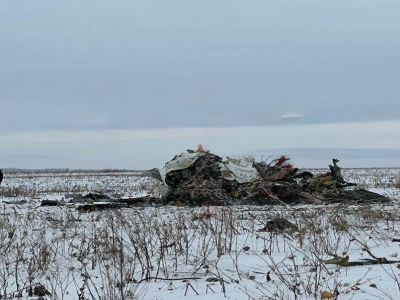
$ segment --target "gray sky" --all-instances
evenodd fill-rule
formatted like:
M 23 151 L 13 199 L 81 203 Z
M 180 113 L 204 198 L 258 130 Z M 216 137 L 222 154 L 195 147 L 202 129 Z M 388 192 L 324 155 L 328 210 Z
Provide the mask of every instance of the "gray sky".
M 79 0 L 60 1 L 48 0 L 1 0 L 0 8 L 0 167 L 149 167 L 160 164 L 183 147 L 194 147 L 199 143 L 208 143 L 209 147 L 225 153 L 249 153 L 258 149 L 333 148 L 369 149 L 374 148 L 400 149 L 398 131 L 392 132 L 400 118 L 400 0 L 275 1 L 269 0 L 248 1 L 222 0 L 187 1 Z M 311 139 L 303 139 L 302 135 L 313 137 L 325 133 L 322 123 L 339 128 L 329 133 L 337 144 L 315 142 Z M 344 138 L 342 129 L 346 132 L 355 125 L 359 125 L 357 144 L 352 141 L 353 137 Z M 380 126 L 380 137 L 362 133 L 372 125 Z M 267 134 L 286 134 L 286 139 L 269 140 Z M 216 139 L 211 134 L 225 132 Z M 153 137 L 137 139 L 137 135 Z

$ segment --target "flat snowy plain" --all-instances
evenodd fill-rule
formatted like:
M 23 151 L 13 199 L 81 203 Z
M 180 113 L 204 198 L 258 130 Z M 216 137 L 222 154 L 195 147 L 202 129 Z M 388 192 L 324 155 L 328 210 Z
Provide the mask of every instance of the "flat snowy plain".
M 44 287 L 48 294 L 43 299 L 287 299 L 400 299 L 400 261 L 400 221 L 400 169 L 343 169 L 344 178 L 357 183 L 362 187 L 388 195 L 393 201 L 388 204 L 351 205 L 248 206 L 187 208 L 183 207 L 147 207 L 127 208 L 79 214 L 75 205 L 67 203 L 72 194 L 101 193 L 112 197 L 127 198 L 154 193 L 155 181 L 135 171 L 96 171 L 31 173 L 25 172 L 7 174 L 0 190 L 0 299 L 39 299 L 39 296 L 29 296 L 29 287 Z M 263 231 L 267 221 L 281 217 L 293 223 L 298 228 L 274 232 Z M 334 263 L 347 257 L 350 262 L 381 258 L 395 262 L 384 264 L 369 264 L 358 266 L 341 266 Z M 62 205 L 54 207 L 39 207 L 43 199 L 59 200 Z

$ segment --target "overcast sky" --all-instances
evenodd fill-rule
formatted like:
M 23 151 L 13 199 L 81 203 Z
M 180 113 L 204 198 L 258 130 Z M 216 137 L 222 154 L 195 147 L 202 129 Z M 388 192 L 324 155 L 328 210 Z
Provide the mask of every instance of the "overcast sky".
M 314 148 L 336 148 L 368 151 L 381 147 L 380 159 L 392 157 L 383 162 L 365 160 L 362 164 L 400 165 L 400 158 L 396 160 L 400 126 L 400 0 L 304 0 L 300 1 L 272 0 L 245 1 L 227 0 L 110 1 L 96 0 L 1 0 L 0 6 L 0 167 L 89 167 L 94 168 L 111 167 L 142 168 L 157 166 L 180 150 L 202 143 L 225 154 L 242 154 L 267 152 L 271 149 Z M 378 126 L 379 136 L 367 131 Z M 346 163 L 356 165 L 354 157 Z M 329 133 L 330 140 L 319 137 Z

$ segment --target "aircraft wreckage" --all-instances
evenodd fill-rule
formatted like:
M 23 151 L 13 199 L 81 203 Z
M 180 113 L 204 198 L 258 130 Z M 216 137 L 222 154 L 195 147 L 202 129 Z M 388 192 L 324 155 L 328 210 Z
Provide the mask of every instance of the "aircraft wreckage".
M 80 206 L 78 210 L 89 211 L 93 209 L 112 208 L 117 206 L 158 205 L 196 206 L 252 205 L 344 203 L 348 204 L 386 202 L 391 201 L 387 197 L 358 187 L 353 183 L 348 182 L 343 179 L 337 159 L 333 159 L 333 163 L 325 173 L 315 174 L 308 171 L 301 171 L 291 164 L 288 157 L 282 156 L 270 162 L 258 161 L 251 157 L 233 158 L 223 158 L 208 151 L 199 146 L 198 150 L 188 150 L 176 156 L 160 170 L 154 169 L 147 171 L 147 175 L 157 179 L 160 193 L 157 197 L 151 196 L 137 198 L 113 200 L 98 206 L 91 204 Z

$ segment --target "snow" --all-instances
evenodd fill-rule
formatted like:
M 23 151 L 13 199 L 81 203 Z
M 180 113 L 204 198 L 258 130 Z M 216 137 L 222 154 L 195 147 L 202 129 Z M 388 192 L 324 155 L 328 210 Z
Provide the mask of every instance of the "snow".
M 374 256 L 396 261 L 400 259 L 400 243 L 392 240 L 400 238 L 400 169 L 348 169 L 342 171 L 345 178 L 373 191 L 388 194 L 393 202 L 383 205 L 331 205 L 204 207 L 197 208 L 167 207 L 126 208 L 92 213 L 78 213 L 74 206 L 39 207 L 40 200 L 68 200 L 68 194 L 96 192 L 128 198 L 152 193 L 154 180 L 142 176 L 137 172 L 100 172 L 7 174 L 0 190 L 0 202 L 27 200 L 25 204 L 1 204 L 0 213 L 0 294 L 12 293 L 22 288 L 25 299 L 30 299 L 25 291 L 30 273 L 33 284 L 42 283 L 51 294 L 45 299 L 77 299 L 81 288 L 86 299 L 296 299 L 320 299 L 321 292 L 339 290 L 339 299 L 399 299 L 400 263 L 345 267 L 326 263 L 332 258 L 331 253 L 341 256 L 349 255 L 349 261 L 357 261 Z M 268 221 L 279 215 L 299 227 L 295 232 L 268 232 L 260 231 Z

